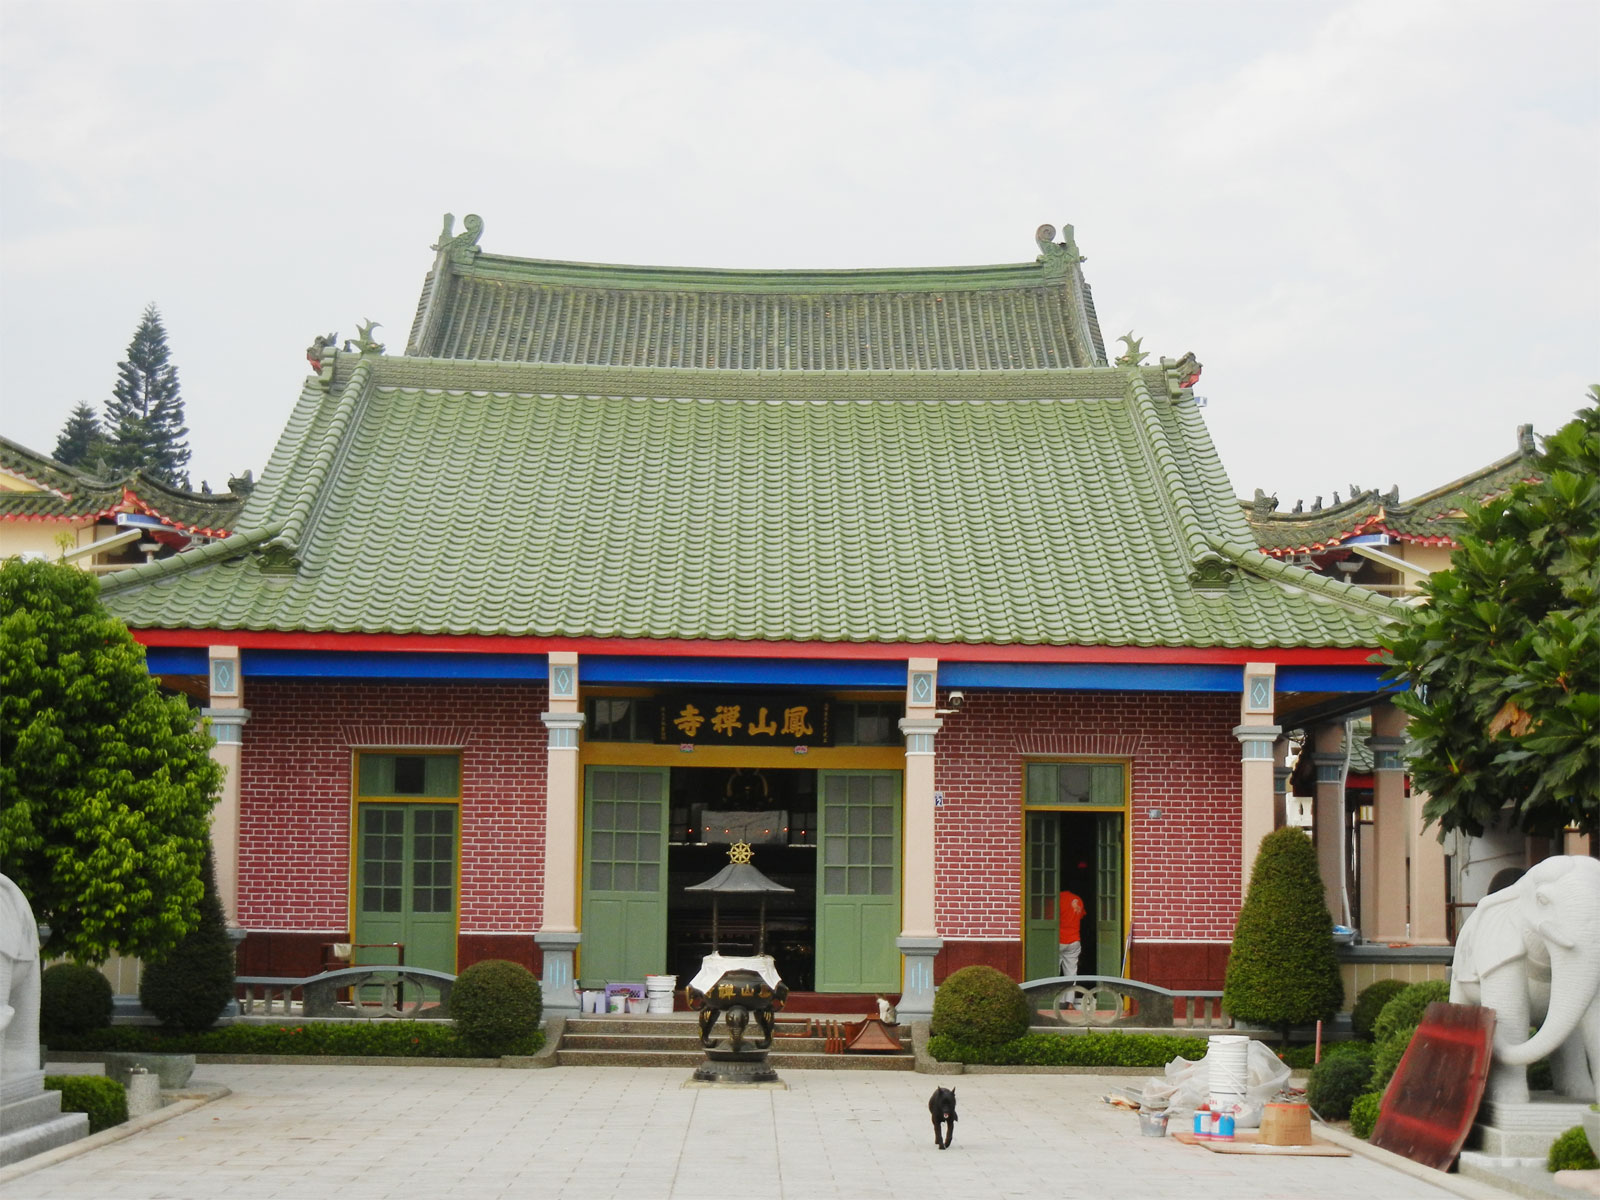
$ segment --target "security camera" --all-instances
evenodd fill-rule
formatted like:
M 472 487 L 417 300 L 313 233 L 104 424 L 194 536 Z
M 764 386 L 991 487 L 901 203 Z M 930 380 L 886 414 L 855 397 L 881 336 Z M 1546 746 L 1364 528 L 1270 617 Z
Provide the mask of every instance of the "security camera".
M 951 710 L 959 710 L 963 707 L 965 697 L 962 691 L 957 690 L 949 693 L 947 702 Z

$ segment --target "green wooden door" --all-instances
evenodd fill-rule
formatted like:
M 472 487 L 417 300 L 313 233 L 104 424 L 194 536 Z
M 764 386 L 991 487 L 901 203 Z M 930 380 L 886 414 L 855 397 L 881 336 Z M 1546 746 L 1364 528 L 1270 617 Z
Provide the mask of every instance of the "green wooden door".
M 357 943 L 404 943 L 405 964 L 451 973 L 456 970 L 456 887 L 457 867 L 456 808 L 452 805 L 389 803 L 358 806 L 357 905 L 354 937 Z M 376 951 L 357 952 L 357 961 L 386 962 L 393 960 Z
M 586 772 L 585 839 L 581 977 L 586 981 L 643 981 L 645 975 L 664 973 L 666 967 L 668 771 L 662 768 L 590 767 Z
M 1027 857 L 1025 865 L 1026 892 L 1024 900 L 1025 956 L 1025 979 L 1042 979 L 1059 974 L 1059 847 L 1060 817 L 1054 812 L 1027 814 Z
M 1096 889 L 1095 893 L 1096 955 L 1095 973 L 1110 976 L 1123 976 L 1124 935 L 1123 930 L 1123 813 L 1104 812 L 1096 816 Z
M 900 956 L 895 942 L 900 930 L 900 776 L 899 772 L 819 771 L 821 853 L 818 860 L 817 906 L 816 990 L 847 992 L 895 991 L 900 983 Z

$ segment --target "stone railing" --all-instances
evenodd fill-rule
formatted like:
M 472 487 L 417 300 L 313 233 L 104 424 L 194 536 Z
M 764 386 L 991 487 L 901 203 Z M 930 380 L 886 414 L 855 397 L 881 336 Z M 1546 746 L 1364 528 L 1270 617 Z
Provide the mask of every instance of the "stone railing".
M 241 976 L 235 978 L 241 1017 L 369 1018 L 433 1019 L 447 1017 L 450 992 L 456 976 L 423 968 L 379 965 L 343 968 L 304 978 Z
M 1220 991 L 1174 991 L 1126 978 L 1092 975 L 1031 980 L 1021 985 L 1036 1015 L 1033 1024 L 1088 1027 L 1195 1028 L 1231 1028 L 1232 1020 L 1222 1011 Z

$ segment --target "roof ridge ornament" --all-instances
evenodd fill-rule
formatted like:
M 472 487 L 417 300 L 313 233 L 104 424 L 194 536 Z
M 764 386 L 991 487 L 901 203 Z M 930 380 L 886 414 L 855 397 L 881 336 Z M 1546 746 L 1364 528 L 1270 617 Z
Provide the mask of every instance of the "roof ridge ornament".
M 1142 338 L 1135 338 L 1131 330 L 1117 339 L 1125 344 L 1126 348 L 1125 353 L 1115 360 L 1115 366 L 1138 367 L 1148 356 L 1148 352 L 1141 350 Z
M 385 346 L 376 342 L 372 336 L 374 329 L 382 327 L 381 323 L 373 322 L 369 319 L 357 324 L 358 333 L 356 339 L 345 339 L 344 348 L 347 351 L 353 350 L 361 355 L 384 353 Z
M 1056 230 L 1054 226 L 1047 223 L 1036 228 L 1035 239 L 1041 253 L 1036 260 L 1043 265 L 1048 273 L 1064 273 L 1072 266 L 1087 260 L 1079 251 L 1075 239 L 1074 227 L 1070 224 L 1064 225 L 1062 231 L 1064 240 L 1060 243 L 1055 242 Z
M 483 220 L 478 214 L 468 214 L 463 219 L 463 233 L 453 234 L 454 215 L 446 212 L 443 216 L 443 224 L 439 240 L 431 247 L 453 262 L 464 265 L 470 264 L 480 252 L 477 244 L 483 231 Z

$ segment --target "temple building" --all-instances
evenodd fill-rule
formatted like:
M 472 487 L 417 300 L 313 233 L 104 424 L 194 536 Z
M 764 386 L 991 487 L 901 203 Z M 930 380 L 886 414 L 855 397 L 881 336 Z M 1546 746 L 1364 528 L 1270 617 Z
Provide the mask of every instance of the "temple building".
M 252 481 L 249 475 L 229 482 L 235 490 L 222 494 L 176 488 L 141 469 L 115 479 L 65 464 L 0 436 L 0 557 L 20 556 L 65 559 L 97 574 L 119 570 L 225 537 L 230 532 Z
M 1507 818 L 1477 838 L 1452 834 L 1440 850 L 1436 828 L 1425 831 L 1394 821 L 1395 803 L 1380 804 L 1379 787 L 1397 785 L 1374 768 L 1385 759 L 1374 752 L 1374 719 L 1384 722 L 1392 734 L 1401 728 L 1380 698 L 1375 708 L 1358 697 L 1347 697 L 1284 724 L 1284 731 L 1299 750 L 1290 782 L 1291 810 L 1334 809 L 1321 823 L 1331 837 L 1336 825 L 1344 848 L 1337 895 L 1329 882 L 1330 908 L 1373 942 L 1437 945 L 1441 931 L 1449 940 L 1501 868 L 1529 866 L 1551 853 L 1587 853 L 1586 842 L 1571 833 L 1564 843 L 1525 836 Z M 1385 492 L 1351 485 L 1345 498 L 1335 491 L 1328 506 L 1320 495 L 1283 512 L 1278 499 L 1257 489 L 1253 500 L 1241 502 L 1262 553 L 1387 595 L 1415 598 L 1428 574 L 1448 568 L 1469 511 L 1538 478 L 1533 428 L 1526 425 L 1517 428 L 1514 451 L 1474 472 L 1402 501 L 1397 487 Z M 1380 834 L 1406 842 L 1406 872 L 1434 874 L 1423 890 L 1438 900 L 1415 912 L 1400 903 L 1400 880 L 1387 877 L 1376 842 Z M 1445 957 L 1416 950 L 1411 958 L 1433 962 L 1440 976 Z
M 481 250 L 482 220 L 440 236 L 403 353 L 387 353 L 367 323 L 354 338 L 321 337 L 281 441 L 226 537 L 104 578 L 105 601 L 147 647 L 152 672 L 203 693 L 229 777 L 215 822 L 220 880 L 245 974 L 306 975 L 320 968 L 329 944 L 404 944 L 406 963 L 456 971 L 485 956 L 519 960 L 540 973 L 553 1011 L 575 1009 L 574 983 L 690 973 L 710 942 L 708 902 L 685 888 L 714 874 L 735 841 L 789 894 L 768 903 L 766 945 L 799 998 L 900 993 L 902 1017 L 927 1012 L 935 983 L 958 966 L 986 962 L 1022 979 L 1056 974 L 1058 894 L 1071 889 L 1087 903 L 1081 970 L 1181 988 L 1219 988 L 1240 896 L 1260 838 L 1284 818 L 1286 729 L 1359 703 L 1374 710 L 1375 771 L 1400 823 L 1416 825 L 1415 801 L 1382 780 L 1403 774 L 1374 651 L 1379 631 L 1405 602 L 1266 554 L 1232 491 L 1190 390 L 1201 370 L 1193 355 L 1150 361 L 1131 333 L 1110 362 L 1071 230 L 1038 229 L 1035 258 L 1011 265 L 905 269 L 763 271 L 611 266 L 506 257 Z M 721 942 L 738 947 L 741 915 L 723 906 Z

